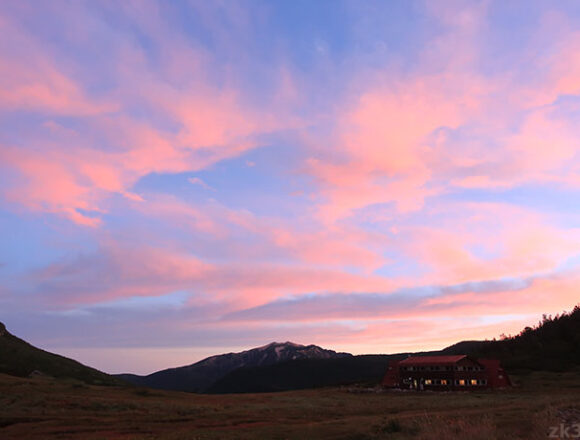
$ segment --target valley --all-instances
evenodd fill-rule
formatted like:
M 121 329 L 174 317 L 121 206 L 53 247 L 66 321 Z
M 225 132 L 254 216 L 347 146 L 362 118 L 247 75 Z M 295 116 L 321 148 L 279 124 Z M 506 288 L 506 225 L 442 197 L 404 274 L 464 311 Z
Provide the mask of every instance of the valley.
M 387 391 L 372 388 L 338 387 L 275 393 L 214 395 L 205 395 L 122 386 L 94 386 L 75 380 L 46 378 L 21 378 L 0 374 L 0 438 L 5 440 L 36 439 L 81 439 L 85 440 L 132 439 L 197 439 L 328 439 L 361 440 L 386 439 L 435 439 L 449 438 L 477 440 L 500 439 L 546 439 L 549 428 L 565 422 L 569 426 L 580 422 L 580 370 L 563 373 L 536 372 L 514 378 L 516 386 L 507 390 L 470 393 L 460 392 L 447 393 Z
M 444 349 L 441 353 L 460 351 L 494 356 L 512 367 L 507 370 L 514 386 L 506 388 L 440 392 L 385 389 L 379 385 L 389 363 L 408 354 L 354 356 L 317 347 L 288 343 L 274 343 L 246 351 L 213 356 L 197 363 L 136 378 L 162 377 L 166 382 L 156 384 L 170 388 L 174 383 L 183 390 L 155 389 L 153 384 L 127 383 L 122 376 L 113 377 L 72 360 L 40 349 L 13 335 L 2 325 L 0 339 L 0 436 L 1 440 L 46 439 L 118 440 L 305 439 L 368 440 L 391 439 L 527 439 L 545 439 L 555 429 L 566 429 L 575 436 L 580 420 L 580 367 L 578 347 L 580 308 L 576 306 L 572 312 L 545 318 L 533 328 L 526 328 L 520 334 L 497 341 L 465 341 Z M 195 381 L 206 393 L 192 393 L 186 388 Z

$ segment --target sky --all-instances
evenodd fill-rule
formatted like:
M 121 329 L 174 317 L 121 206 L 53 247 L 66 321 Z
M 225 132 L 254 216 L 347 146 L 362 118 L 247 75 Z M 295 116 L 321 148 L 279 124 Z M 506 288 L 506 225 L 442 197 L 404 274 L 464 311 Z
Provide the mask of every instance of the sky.
M 0 213 L 0 318 L 11 332 L 44 349 L 63 354 L 107 372 L 149 373 L 164 368 L 189 364 L 210 355 L 247 349 L 275 341 L 290 341 L 354 353 L 386 353 L 438 349 L 464 339 L 488 339 L 516 333 L 547 315 L 572 309 L 579 301 L 580 263 L 580 3 L 576 1 L 290 1 L 276 0 L 180 1 L 7 1 L 0 2 Z

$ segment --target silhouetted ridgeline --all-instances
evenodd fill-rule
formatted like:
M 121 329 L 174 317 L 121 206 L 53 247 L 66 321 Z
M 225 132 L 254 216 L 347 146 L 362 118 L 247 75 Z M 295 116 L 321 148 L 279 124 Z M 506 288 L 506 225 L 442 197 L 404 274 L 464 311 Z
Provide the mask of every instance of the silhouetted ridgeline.
M 356 383 L 365 383 L 371 386 L 376 385 L 383 375 L 389 359 L 406 357 L 406 355 L 360 355 L 341 358 L 329 359 L 305 359 L 289 361 L 268 366 L 250 367 L 239 368 L 215 382 L 206 392 L 211 393 L 231 393 L 284 391 L 342 385 Z
M 500 340 L 488 341 L 467 341 L 461 342 L 445 349 L 444 352 L 453 354 L 466 353 L 478 357 L 500 359 L 504 368 L 509 371 L 529 371 L 534 370 L 563 371 L 580 366 L 580 305 L 576 305 L 570 313 L 565 312 L 554 317 L 544 315 L 542 320 L 535 327 L 526 327 L 516 336 L 503 336 Z
M 158 371 L 147 376 L 141 376 L 130 374 L 116 375 L 121 379 L 139 386 L 144 386 L 161 389 L 197 392 L 205 392 L 215 383 L 232 372 L 242 368 L 266 367 L 272 365 L 284 363 L 288 361 L 299 361 L 304 359 L 321 360 L 339 359 L 353 357 L 348 353 L 337 353 L 331 350 L 326 350 L 314 345 L 306 346 L 289 342 L 280 343 L 276 342 L 264 346 L 237 353 L 229 353 L 210 357 L 191 365 Z
M 533 328 L 527 327 L 518 335 L 504 338 L 498 341 L 463 341 L 439 351 L 412 354 L 416 356 L 444 354 L 468 354 L 478 358 L 493 358 L 500 359 L 504 368 L 509 372 L 522 372 L 535 370 L 562 371 L 580 367 L 580 307 L 576 306 L 572 312 L 552 317 L 545 316 L 541 322 Z M 409 354 L 397 354 L 393 355 L 363 355 L 340 359 L 313 359 L 297 360 L 266 366 L 236 369 L 214 383 L 206 392 L 213 393 L 267 392 L 320 387 L 356 383 L 377 384 L 383 375 L 390 360 L 406 358 Z
M 41 350 L 12 335 L 0 324 L 0 372 L 23 377 L 38 373 L 59 378 L 71 378 L 94 384 L 113 385 L 121 383 L 120 379 L 137 385 L 163 389 L 216 393 L 267 392 L 333 386 L 356 383 L 375 385 L 379 383 L 391 359 L 403 359 L 411 353 L 384 355 L 365 355 L 353 356 L 347 353 L 338 353 L 313 345 L 306 346 L 292 343 L 275 343 L 242 352 L 213 356 L 191 365 L 161 371 L 148 376 L 120 375 L 116 378 L 67 358 Z M 570 312 L 554 316 L 545 316 L 536 326 L 523 329 L 519 334 L 492 341 L 463 341 L 439 351 L 411 354 L 415 356 L 443 354 L 467 354 L 477 358 L 499 358 L 507 372 L 523 372 L 535 370 L 560 371 L 580 368 L 580 304 Z
M 97 370 L 86 366 L 74 360 L 39 349 L 18 338 L 7 331 L 4 324 L 0 323 L 0 373 L 23 377 L 37 374 L 60 378 L 76 379 L 89 384 L 108 385 L 118 385 L 123 383 L 115 378 Z

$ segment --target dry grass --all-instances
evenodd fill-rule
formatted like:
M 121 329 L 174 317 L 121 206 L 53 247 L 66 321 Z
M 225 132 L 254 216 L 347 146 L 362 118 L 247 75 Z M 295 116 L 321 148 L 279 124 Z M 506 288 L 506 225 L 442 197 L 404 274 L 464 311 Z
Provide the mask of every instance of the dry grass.
M 580 413 L 580 372 L 560 374 L 538 373 L 522 378 L 518 386 L 506 391 L 467 393 L 357 392 L 347 389 L 323 389 L 270 394 L 226 395 L 200 395 L 133 388 L 87 386 L 79 382 L 61 381 L 46 378 L 24 379 L 0 375 L 0 439 L 170 439 L 341 439 L 345 440 L 398 439 L 466 439 L 474 440 L 507 439 L 546 439 L 549 426 L 573 422 Z

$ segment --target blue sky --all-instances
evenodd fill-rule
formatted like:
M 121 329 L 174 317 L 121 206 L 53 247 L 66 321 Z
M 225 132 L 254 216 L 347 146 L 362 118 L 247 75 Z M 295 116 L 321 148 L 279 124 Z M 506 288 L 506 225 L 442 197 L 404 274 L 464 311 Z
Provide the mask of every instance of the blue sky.
M 544 314 L 570 310 L 578 301 L 580 242 L 580 132 L 580 6 L 578 2 L 273 1 L 149 1 L 113 3 L 103 1 L 3 2 L 0 12 L 0 64 L 0 319 L 16 334 L 41 347 L 71 356 L 109 372 L 146 372 L 196 361 L 208 355 L 288 340 L 356 353 L 379 353 L 440 348 L 463 339 L 492 338 L 536 322 Z

